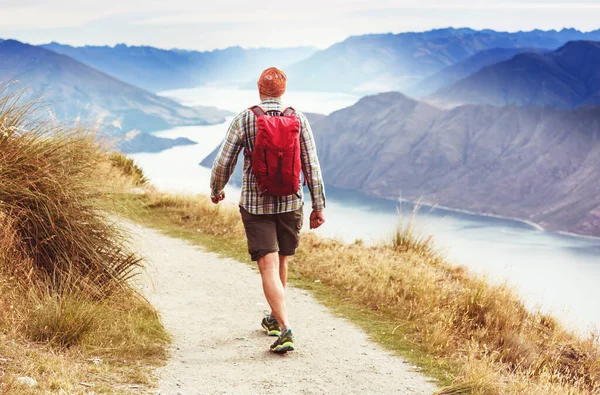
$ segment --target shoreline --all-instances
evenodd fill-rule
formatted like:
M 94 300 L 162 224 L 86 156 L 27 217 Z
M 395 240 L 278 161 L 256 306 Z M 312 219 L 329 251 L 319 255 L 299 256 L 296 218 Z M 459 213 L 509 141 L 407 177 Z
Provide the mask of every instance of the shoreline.
M 600 236 L 583 235 L 581 234 L 565 231 L 556 231 L 550 233 L 555 233 L 561 235 L 561 236 L 565 236 L 577 238 L 581 238 L 588 239 L 596 241 L 600 241 Z
M 434 210 L 438 208 L 452 212 L 462 213 L 475 216 L 485 217 L 516 222 L 524 224 L 535 230 L 546 233 L 577 238 L 587 239 L 595 241 L 600 241 L 600 236 L 595 236 L 582 234 L 566 231 L 555 231 L 546 229 L 540 225 L 532 221 L 527 220 L 514 217 L 509 217 L 487 213 L 480 213 L 463 209 L 459 209 L 441 205 L 434 205 L 428 202 L 424 202 L 419 204 L 428 207 Z M 414 206 L 418 204 L 408 199 L 400 199 L 397 201 L 405 202 L 413 205 Z
M 476 216 L 485 217 L 504 220 L 516 222 L 527 225 L 534 230 L 550 233 L 559 233 L 546 230 L 540 225 L 534 222 L 514 217 L 508 217 L 495 214 L 487 213 L 481 213 L 463 209 L 454 208 L 437 204 L 437 205 L 428 202 L 424 202 L 418 204 L 418 205 L 427 206 L 432 209 L 442 209 L 446 211 L 461 213 Z M 399 201 L 409 203 L 413 205 L 417 205 L 417 203 L 414 202 L 407 199 L 399 199 Z M 581 237 L 586 237 L 582 235 Z
M 353 194 L 354 196 L 369 199 L 379 199 L 391 203 L 407 203 L 414 207 L 427 207 L 430 211 L 441 210 L 453 213 L 457 213 L 464 214 L 476 217 L 484 217 L 513 222 L 525 225 L 533 230 L 549 233 L 561 233 L 557 231 L 550 231 L 544 228 L 540 225 L 531 221 L 514 217 L 510 217 L 488 213 L 481 213 L 464 209 L 454 208 L 425 201 L 416 201 L 404 198 L 397 198 L 395 199 L 387 197 L 375 195 L 371 195 L 359 190 L 347 189 L 334 186 L 330 190 Z M 333 200 L 337 200 L 344 204 L 346 199 L 336 196 L 331 198 Z M 587 237 L 600 239 L 600 237 L 574 234 L 577 237 Z

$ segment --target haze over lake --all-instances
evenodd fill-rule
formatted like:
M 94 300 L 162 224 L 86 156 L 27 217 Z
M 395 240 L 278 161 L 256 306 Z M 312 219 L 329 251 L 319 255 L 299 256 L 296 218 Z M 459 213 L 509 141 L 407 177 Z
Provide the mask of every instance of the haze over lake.
M 525 223 L 426 207 L 422 207 L 417 217 L 417 227 L 425 234 L 432 234 L 442 254 L 453 263 L 466 266 L 479 273 L 486 274 L 494 282 L 506 281 L 516 288 L 529 307 L 555 312 L 569 327 L 586 330 L 600 327 L 600 289 L 596 286 L 600 280 L 600 239 L 584 238 L 545 232 Z M 225 124 L 197 127 L 180 127 L 156 133 L 160 137 L 186 137 L 199 143 L 193 146 L 177 147 L 160 153 L 130 155 L 141 165 L 153 184 L 164 190 L 208 194 L 210 170 L 197 165 L 221 142 L 231 118 Z M 327 224 L 316 232 L 323 236 L 339 238 L 349 242 L 360 239 L 370 243 L 388 239 L 399 221 L 397 211 L 412 212 L 412 205 L 368 197 L 358 193 L 328 188 Z M 259 102 L 256 91 L 246 91 L 216 86 L 165 92 L 161 94 L 189 105 L 216 106 L 236 113 Z M 284 101 L 301 111 L 327 114 L 338 109 L 354 104 L 360 97 L 351 95 L 303 92 L 292 92 L 284 97 Z M 228 202 L 236 204 L 240 190 L 233 186 L 226 188 Z

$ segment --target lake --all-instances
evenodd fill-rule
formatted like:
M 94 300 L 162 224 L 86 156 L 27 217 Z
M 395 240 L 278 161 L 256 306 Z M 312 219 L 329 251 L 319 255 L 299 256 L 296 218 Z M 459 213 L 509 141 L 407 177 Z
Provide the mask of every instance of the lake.
M 578 237 L 548 232 L 522 222 L 422 206 L 416 217 L 416 225 L 420 233 L 431 235 L 443 255 L 456 265 L 463 265 L 475 272 L 486 276 L 493 282 L 506 282 L 515 288 L 528 307 L 557 314 L 567 326 L 580 331 L 597 330 L 600 326 L 600 286 L 600 239 Z M 222 141 L 229 122 L 222 125 L 182 127 L 155 133 L 163 137 L 186 137 L 199 143 L 193 146 L 177 147 L 160 153 L 131 155 L 141 166 L 153 184 L 164 191 L 209 194 L 210 170 L 197 165 Z M 326 187 L 328 200 L 326 212 L 327 223 L 315 233 L 327 237 L 334 237 L 349 242 L 360 239 L 368 243 L 387 241 L 399 222 L 399 211 L 408 217 L 414 208 L 411 204 L 369 197 L 360 193 Z M 211 105 L 236 112 L 255 104 L 258 100 L 256 92 L 220 87 L 210 87 L 165 92 L 161 94 L 189 105 Z M 283 99 L 299 110 L 307 112 L 328 113 L 355 103 L 359 98 L 351 95 L 301 92 Z M 239 189 L 229 185 L 226 190 L 227 200 L 235 205 L 239 197 Z

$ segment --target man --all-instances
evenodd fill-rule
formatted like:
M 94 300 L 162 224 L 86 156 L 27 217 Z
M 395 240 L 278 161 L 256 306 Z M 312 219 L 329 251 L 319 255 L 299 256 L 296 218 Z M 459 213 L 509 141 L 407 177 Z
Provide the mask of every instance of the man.
M 271 314 L 264 318 L 261 324 L 269 336 L 279 336 L 270 349 L 273 353 L 285 353 L 294 349 L 294 339 L 287 312 L 285 298 L 288 258 L 294 255 L 299 243 L 299 235 L 303 222 L 303 203 L 302 188 L 298 187 L 297 192 L 284 196 L 272 196 L 266 190 L 261 190 L 252 166 L 258 127 L 257 122 L 262 115 L 286 117 L 298 125 L 301 167 L 310 191 L 313 211 L 310 216 L 310 229 L 319 228 L 324 223 L 325 193 L 313 135 L 307 118 L 302 114 L 291 110 L 287 112 L 280 99 L 286 89 L 286 75 L 279 69 L 273 67 L 265 70 L 257 81 L 261 102 L 260 106 L 244 111 L 234 118 L 219 152 L 213 164 L 211 180 L 211 198 L 213 203 L 218 204 L 225 196 L 223 190 L 234 170 L 239 154 L 243 147 L 245 155 L 241 196 L 239 207 L 248 242 L 248 250 L 253 261 L 257 261 L 261 274 L 264 293 L 271 308 Z M 266 146 L 263 159 L 267 160 Z

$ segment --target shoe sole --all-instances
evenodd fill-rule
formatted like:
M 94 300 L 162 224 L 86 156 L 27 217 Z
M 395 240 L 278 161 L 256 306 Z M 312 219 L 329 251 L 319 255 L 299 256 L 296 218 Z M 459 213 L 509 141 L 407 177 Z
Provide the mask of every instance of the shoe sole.
M 289 342 L 283 343 L 285 344 L 280 345 L 273 349 L 271 349 L 271 352 L 278 354 L 284 354 L 290 351 L 293 351 L 294 349 L 293 343 Z
M 273 336 L 273 337 L 277 336 L 277 337 L 281 335 L 280 331 L 274 330 L 269 331 L 269 329 L 263 324 L 261 324 L 263 328 L 267 333 L 268 336 Z

